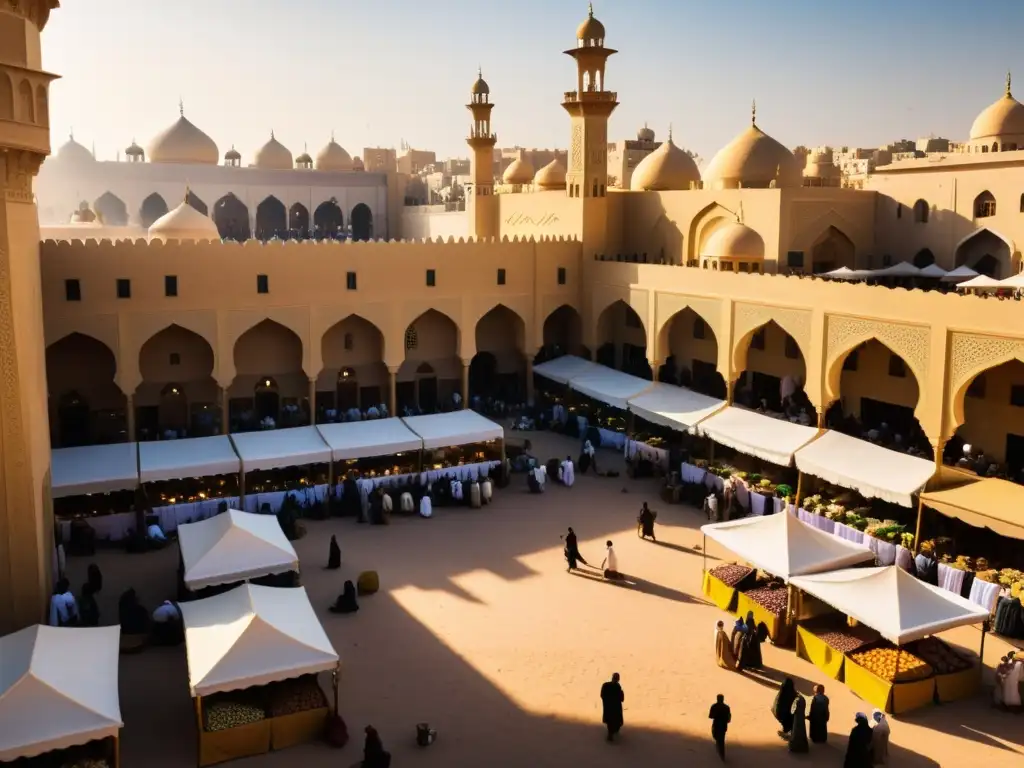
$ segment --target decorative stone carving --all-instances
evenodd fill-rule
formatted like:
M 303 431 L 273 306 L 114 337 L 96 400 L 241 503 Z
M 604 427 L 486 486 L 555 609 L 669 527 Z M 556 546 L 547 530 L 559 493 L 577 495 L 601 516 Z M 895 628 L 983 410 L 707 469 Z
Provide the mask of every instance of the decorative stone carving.
M 581 171 L 583 163 L 583 141 L 584 135 L 583 126 L 578 123 L 573 126 L 572 133 L 571 158 L 571 169 L 575 171 Z
M 1014 358 L 1024 360 L 1024 339 L 1005 338 L 955 332 L 951 334 L 949 384 L 947 400 L 954 409 L 954 417 L 959 404 L 955 402 L 957 393 L 975 377 L 986 370 Z
M 33 203 L 32 178 L 38 173 L 44 156 L 35 153 L 18 150 L 1 150 L 0 155 L 0 187 L 3 191 L 3 197 L 10 201 L 28 203 Z
M 667 357 L 669 337 L 672 323 L 678 314 L 688 308 L 704 321 L 714 334 L 716 342 L 720 350 L 723 344 L 728 344 L 722 332 L 721 324 L 722 308 L 720 300 L 675 294 L 660 294 L 656 294 L 656 318 L 658 322 L 658 330 L 655 337 L 659 342 L 658 354 L 662 357 Z
M 811 341 L 811 311 L 745 303 L 735 303 L 734 308 L 733 339 L 737 346 L 745 335 L 773 321 L 791 336 L 800 348 L 806 363 Z M 737 348 L 735 353 L 740 354 L 741 350 Z
M 27 453 L 24 441 L 24 428 L 22 416 L 22 397 L 18 364 L 12 300 L 12 289 L 9 264 L 10 255 L 0 242 L 0 409 L 2 416 L 3 446 L 1 470 L 5 477 L 7 512 L 12 510 L 24 512 L 33 508 L 30 485 L 31 473 L 27 463 Z
M 869 320 L 845 316 L 828 316 L 827 321 L 827 371 L 831 369 L 838 357 L 843 356 L 860 343 L 875 338 L 901 357 L 914 372 L 920 388 L 924 388 L 929 370 L 930 348 L 930 331 L 928 327 Z

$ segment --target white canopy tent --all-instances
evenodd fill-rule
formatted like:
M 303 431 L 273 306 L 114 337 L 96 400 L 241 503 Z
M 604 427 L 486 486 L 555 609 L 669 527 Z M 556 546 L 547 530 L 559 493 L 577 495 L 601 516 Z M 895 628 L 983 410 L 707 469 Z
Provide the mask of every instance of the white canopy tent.
M 570 388 L 593 399 L 623 410 L 628 409 L 628 401 L 653 387 L 653 382 L 603 366 L 597 366 L 597 368 L 573 379 L 569 383 Z
M 979 273 L 975 270 L 967 266 L 959 266 L 948 272 L 941 278 L 942 282 L 948 282 L 953 283 L 965 281 L 977 276 Z
M 791 584 L 869 627 L 894 644 L 900 645 L 959 626 L 980 623 L 989 618 L 989 611 L 951 592 L 926 583 L 907 573 L 897 566 L 850 569 L 793 578 Z
M 870 271 L 869 276 L 872 278 L 913 277 L 919 277 L 921 273 L 920 269 L 907 261 L 903 261 L 884 268 Z
M 315 426 L 301 427 L 232 434 L 230 438 L 242 463 L 243 472 L 278 469 L 331 462 L 331 450 Z
M 138 444 L 134 442 L 55 449 L 51 454 L 51 482 L 53 499 L 85 494 L 95 494 L 134 489 L 138 484 Z
M 187 587 L 192 590 L 264 576 L 299 570 L 299 560 L 294 548 L 285 535 L 276 516 L 256 514 L 235 510 L 228 510 L 209 519 L 178 526 L 179 544 L 185 568 L 184 580 Z
M 936 264 L 933 263 L 920 269 L 919 274 L 921 278 L 942 279 L 948 275 L 947 271 Z
M 242 464 L 228 435 L 144 442 L 139 444 L 139 482 L 150 482 L 239 473 Z
M 845 266 L 820 275 L 823 277 L 840 280 L 859 280 L 864 279 L 870 273 L 863 270 L 853 270 Z
M 469 409 L 444 413 L 409 417 L 401 419 L 411 431 L 422 439 L 422 446 L 426 450 L 485 442 L 504 438 L 504 431 L 502 426 Z
M 29 757 L 118 735 L 123 724 L 120 710 L 118 684 L 120 627 L 76 628 L 36 625 L 0 638 L 0 763 Z
M 401 418 L 392 418 L 318 425 L 317 429 L 331 450 L 332 460 L 337 461 L 390 455 L 412 451 L 419 451 L 422 447 L 422 439 L 410 429 Z
M 719 523 L 707 524 L 701 527 L 701 532 L 733 553 L 760 569 L 787 582 L 796 576 L 833 570 L 861 563 L 874 561 L 875 555 L 868 548 L 839 538 L 806 524 L 787 511 L 776 514 L 751 517 Z
M 218 596 L 179 604 L 184 620 L 190 688 L 193 697 L 240 689 L 335 669 L 339 659 L 315 613 L 304 588 L 277 588 L 245 584 Z
M 698 393 L 686 388 L 664 383 L 655 383 L 645 392 L 628 400 L 629 410 L 638 416 L 652 423 L 676 430 L 687 431 L 725 406 L 725 401 Z
M 572 379 L 601 368 L 598 364 L 573 355 L 565 355 L 534 366 L 533 373 L 560 384 L 568 384 Z
M 935 473 L 935 465 L 933 461 L 904 454 L 834 431 L 829 431 L 794 453 L 795 465 L 802 472 L 819 478 L 833 484 L 856 490 L 865 497 L 876 498 L 907 507 L 913 507 L 912 496 L 920 491 Z
M 999 281 L 985 275 L 979 275 L 957 285 L 957 290 L 997 290 L 1004 287 Z
M 769 462 L 784 466 L 791 466 L 795 452 L 819 435 L 816 428 L 793 423 L 735 406 L 729 406 L 700 423 L 697 428 L 698 432 L 721 444 L 745 454 L 755 456 Z
M 1024 273 L 1019 273 L 999 281 L 1001 287 L 1012 289 L 1020 289 L 1024 288 Z

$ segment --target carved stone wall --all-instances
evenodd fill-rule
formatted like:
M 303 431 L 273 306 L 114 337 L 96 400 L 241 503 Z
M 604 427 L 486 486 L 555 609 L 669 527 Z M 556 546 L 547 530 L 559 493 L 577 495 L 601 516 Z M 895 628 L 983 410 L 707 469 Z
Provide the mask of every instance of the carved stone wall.
M 964 416 L 963 409 L 964 397 L 966 389 L 974 378 L 985 371 L 1013 359 L 1024 360 L 1024 339 L 1008 338 L 955 332 L 950 335 L 949 370 L 946 400 L 949 410 L 949 424 L 946 431 L 949 435 L 963 423 Z
M 744 336 L 773 321 L 791 336 L 799 347 L 804 358 L 805 365 L 809 364 L 810 358 L 812 318 L 811 311 L 745 303 L 735 303 L 734 308 L 733 337 L 733 370 L 736 374 L 741 370 L 742 360 L 750 341 L 744 342 Z
M 656 343 L 656 359 L 663 361 L 668 356 L 669 338 L 672 323 L 677 314 L 688 308 L 692 309 L 714 333 L 719 352 L 717 357 L 722 358 L 721 350 L 730 344 L 722 326 L 722 305 L 721 300 L 675 294 L 660 294 L 656 295 L 656 316 L 657 328 L 652 336 Z M 725 377 L 726 372 L 722 372 Z

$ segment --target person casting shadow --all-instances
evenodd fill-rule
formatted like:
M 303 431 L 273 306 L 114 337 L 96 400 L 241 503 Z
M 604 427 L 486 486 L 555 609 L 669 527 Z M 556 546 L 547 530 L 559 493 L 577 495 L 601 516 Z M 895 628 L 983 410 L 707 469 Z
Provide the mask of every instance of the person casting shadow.
M 340 547 L 337 542 L 336 535 L 332 535 L 330 540 L 329 549 L 329 557 L 327 567 L 325 568 L 333 570 L 340 568 L 341 564 L 341 552 Z
M 346 614 L 357 612 L 359 608 L 357 600 L 355 584 L 350 580 L 345 580 L 342 594 L 338 596 L 334 604 L 328 610 L 333 613 Z
M 623 726 L 623 711 L 624 693 L 619 682 L 621 676 L 615 672 L 610 681 L 603 684 L 600 693 L 603 710 L 603 716 L 602 720 L 607 729 L 607 741 L 612 742 Z
M 568 566 L 567 571 L 578 570 L 578 563 L 589 566 L 589 564 L 579 552 L 577 537 L 572 527 L 569 527 L 567 534 L 564 539 L 565 543 L 564 553 Z

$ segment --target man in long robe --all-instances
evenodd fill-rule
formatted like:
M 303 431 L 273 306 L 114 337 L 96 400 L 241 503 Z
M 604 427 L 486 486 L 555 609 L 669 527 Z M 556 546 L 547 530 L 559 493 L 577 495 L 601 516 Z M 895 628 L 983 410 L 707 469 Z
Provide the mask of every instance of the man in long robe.
M 737 659 L 733 652 L 729 638 L 725 631 L 723 621 L 718 621 L 715 634 L 715 650 L 718 665 L 724 669 L 735 670 L 737 665 Z
M 574 484 L 575 476 L 575 468 L 570 456 L 569 456 L 561 463 L 561 478 L 563 483 L 566 487 L 570 487 Z
M 855 720 L 856 724 L 850 734 L 844 761 L 843 768 L 872 768 L 872 731 L 868 723 L 867 717 L 862 713 L 857 713 Z
M 814 695 L 811 702 L 808 719 L 809 723 L 809 732 L 811 741 L 818 744 L 827 743 L 828 733 L 827 725 L 830 717 L 829 706 L 829 700 L 824 691 L 824 685 L 814 685 Z
M 621 676 L 615 672 L 610 681 L 603 684 L 601 688 L 600 695 L 602 701 L 603 713 L 602 722 L 607 726 L 607 741 L 612 742 L 623 726 L 623 711 L 624 693 L 619 682 Z

